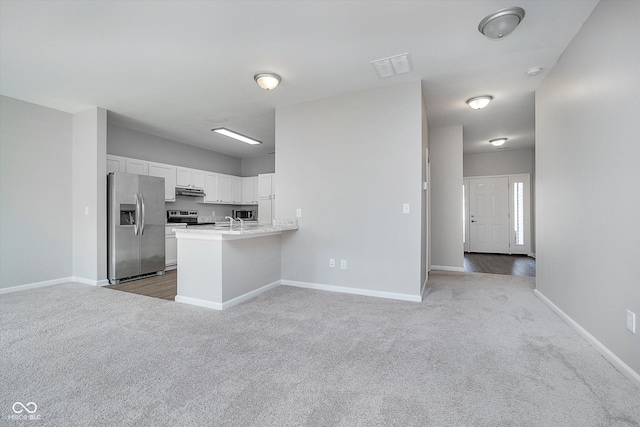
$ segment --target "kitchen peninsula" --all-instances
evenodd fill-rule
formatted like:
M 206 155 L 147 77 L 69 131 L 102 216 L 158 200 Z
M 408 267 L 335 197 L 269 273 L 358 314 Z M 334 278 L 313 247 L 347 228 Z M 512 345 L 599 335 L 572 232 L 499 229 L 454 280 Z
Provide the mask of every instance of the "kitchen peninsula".
M 231 307 L 278 285 L 281 278 L 280 242 L 282 233 L 298 229 L 297 220 L 274 220 L 273 225 L 227 226 L 203 226 L 194 228 L 176 229 L 178 265 L 176 302 L 183 303 L 221 310 Z

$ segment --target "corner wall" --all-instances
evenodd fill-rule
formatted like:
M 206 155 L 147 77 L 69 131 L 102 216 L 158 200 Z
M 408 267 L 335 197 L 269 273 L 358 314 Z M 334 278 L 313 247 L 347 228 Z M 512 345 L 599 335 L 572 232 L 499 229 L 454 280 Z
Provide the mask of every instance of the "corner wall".
M 276 108 L 276 218 L 294 218 L 299 207 L 302 211 L 299 230 L 282 234 L 282 277 L 284 282 L 309 283 L 345 289 L 393 294 L 419 300 L 421 287 L 422 227 L 422 180 L 423 138 L 421 81 L 415 81 L 301 104 Z M 403 214 L 403 203 L 410 204 L 411 213 Z M 342 259 L 347 260 L 347 270 L 339 268 Z M 329 267 L 329 258 L 336 259 L 336 267 Z
M 455 271 L 464 271 L 463 216 L 463 130 L 461 125 L 441 128 L 431 128 L 429 137 L 431 164 L 431 257 L 432 269 Z
M 640 12 L 640 1 L 601 1 L 536 92 L 537 290 L 635 372 L 637 380 L 640 385 L 640 326 L 634 335 L 625 328 L 626 309 L 636 312 L 636 322 L 640 322 L 640 199 L 638 186 L 640 182 L 640 108 L 637 100 L 640 96 L 640 51 L 634 40 L 640 40 L 640 26 L 636 23 Z

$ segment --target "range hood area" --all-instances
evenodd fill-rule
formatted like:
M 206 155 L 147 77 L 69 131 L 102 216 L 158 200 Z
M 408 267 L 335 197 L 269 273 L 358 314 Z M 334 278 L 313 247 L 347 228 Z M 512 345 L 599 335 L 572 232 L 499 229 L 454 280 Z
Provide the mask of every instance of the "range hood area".
M 203 189 L 193 188 L 188 188 L 176 187 L 175 192 L 176 196 L 184 196 L 197 197 L 201 197 L 205 196 L 204 190 Z

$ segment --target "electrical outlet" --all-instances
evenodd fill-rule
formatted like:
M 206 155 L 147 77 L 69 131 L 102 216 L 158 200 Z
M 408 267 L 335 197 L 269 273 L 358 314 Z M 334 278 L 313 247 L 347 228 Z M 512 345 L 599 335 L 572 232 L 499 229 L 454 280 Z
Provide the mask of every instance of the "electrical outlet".
M 403 205 L 403 213 L 405 214 L 409 214 L 410 212 L 410 204 L 406 203 L 404 204 Z
M 347 261 L 345 260 L 341 260 L 341 269 L 347 269 Z
M 335 267 L 335 259 L 331 258 L 329 261 L 329 267 L 333 267 L 331 268 Z
M 302 212 L 301 208 L 298 208 L 296 211 L 296 217 L 300 218 L 302 216 Z
M 636 322 L 635 313 L 631 312 L 630 310 L 626 310 L 626 326 L 628 330 L 635 334 L 636 332 Z

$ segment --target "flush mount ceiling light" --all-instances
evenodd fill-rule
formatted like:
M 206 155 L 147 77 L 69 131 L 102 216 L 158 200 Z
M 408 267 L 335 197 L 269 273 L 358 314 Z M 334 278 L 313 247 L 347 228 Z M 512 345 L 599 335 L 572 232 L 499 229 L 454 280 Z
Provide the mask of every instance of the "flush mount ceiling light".
M 528 75 L 526 76 L 533 77 L 539 75 L 543 70 L 543 68 L 541 67 L 533 67 L 528 70 L 526 74 Z
M 500 138 L 496 139 L 493 139 L 489 141 L 494 147 L 498 147 L 503 145 L 507 140 L 507 138 Z
M 263 89 L 268 91 L 276 88 L 279 84 L 281 80 L 280 76 L 276 74 L 272 73 L 261 73 L 254 75 L 254 79 L 259 86 Z
M 494 97 L 487 95 L 483 95 L 485 96 L 480 96 L 469 99 L 466 102 L 471 108 L 476 109 L 480 109 L 484 108 L 490 103 L 493 98 Z
M 493 39 L 500 39 L 512 32 L 519 24 L 525 16 L 525 10 L 519 7 L 510 7 L 508 8 L 500 9 L 487 16 L 479 23 L 478 30 L 487 37 Z
M 398 55 L 381 59 L 371 62 L 380 78 L 384 78 L 394 76 L 394 75 L 408 73 L 412 71 L 412 65 L 409 53 L 405 53 Z
M 211 130 L 212 131 L 226 136 L 244 142 L 248 144 L 255 145 L 261 144 L 262 142 L 245 136 L 225 128 L 216 128 Z

